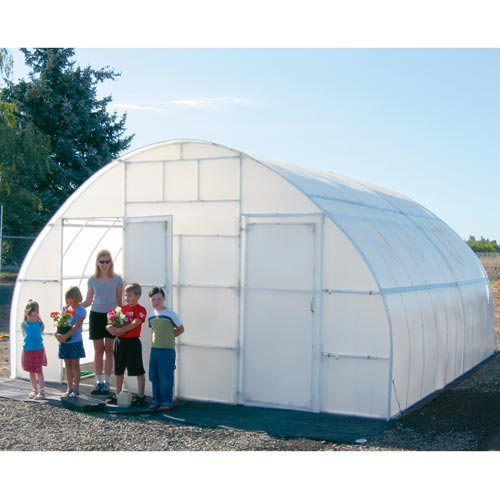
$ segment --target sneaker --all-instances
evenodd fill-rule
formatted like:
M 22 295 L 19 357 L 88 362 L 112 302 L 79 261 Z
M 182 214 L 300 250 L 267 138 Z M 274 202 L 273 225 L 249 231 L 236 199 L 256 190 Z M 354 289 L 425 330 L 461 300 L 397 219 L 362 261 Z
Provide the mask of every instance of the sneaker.
M 42 390 L 32 399 L 37 400 L 44 400 L 46 399 L 45 392 Z
M 60 397 L 64 398 L 69 397 L 71 395 L 72 391 L 71 389 L 67 389 L 65 393 Z
M 28 397 L 29 399 L 33 399 L 37 396 L 37 392 L 35 391 L 33 391 L 29 393 Z
M 108 404 L 117 405 L 117 398 L 116 394 L 112 394 L 112 396 L 106 399 L 106 404 Z
M 149 406 L 148 408 L 152 410 L 156 410 L 159 409 L 160 405 L 158 403 L 152 402 Z
M 103 384 L 102 382 L 101 394 L 110 394 L 111 391 L 110 390 L 109 383 L 105 382 Z
M 79 397 L 80 395 L 79 391 L 73 389 L 73 391 L 72 389 L 69 395 L 69 397 Z
M 158 410 L 161 411 L 170 411 L 172 408 L 172 406 L 159 406 Z
M 132 399 L 131 406 L 136 407 L 141 407 L 146 405 L 146 398 L 145 396 L 141 397 L 137 396 Z
M 97 382 L 94 387 L 91 391 L 90 394 L 95 395 L 102 394 L 103 383 Z

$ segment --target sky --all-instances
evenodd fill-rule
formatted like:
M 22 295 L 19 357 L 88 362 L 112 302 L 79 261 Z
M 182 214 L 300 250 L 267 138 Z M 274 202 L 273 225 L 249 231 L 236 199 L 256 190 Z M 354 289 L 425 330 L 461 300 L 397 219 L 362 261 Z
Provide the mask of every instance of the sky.
M 423 205 L 447 223 L 465 240 L 471 235 L 500 241 L 500 224 L 498 214 L 500 175 L 500 49 L 456 48 L 354 48 L 218 48 L 214 49 L 150 48 L 96 48 L 75 48 L 75 60 L 78 65 L 99 68 L 109 66 L 122 74 L 118 79 L 98 86 L 100 94 L 113 96 L 109 110 L 127 114 L 127 134 L 135 134 L 129 150 L 170 139 L 198 139 L 212 141 L 244 152 L 338 174 L 398 191 Z M 23 53 L 12 47 L 11 52 L 14 57 L 14 78 L 26 78 Z

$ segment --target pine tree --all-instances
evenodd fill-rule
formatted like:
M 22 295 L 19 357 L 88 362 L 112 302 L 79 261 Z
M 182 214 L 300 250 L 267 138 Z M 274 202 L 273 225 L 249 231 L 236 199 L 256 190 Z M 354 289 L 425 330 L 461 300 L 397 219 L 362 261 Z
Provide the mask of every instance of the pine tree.
M 49 172 L 39 178 L 36 190 L 42 201 L 45 222 L 70 195 L 93 173 L 116 157 L 130 145 L 133 135 L 125 135 L 126 114 L 120 117 L 116 113 L 108 114 L 107 107 L 112 100 L 111 96 L 97 99 L 97 85 L 109 79 L 114 80 L 121 75 L 108 67 L 96 70 L 89 67 L 81 68 L 73 62 L 74 48 L 39 48 L 31 50 L 22 49 L 26 63 L 30 69 L 29 81 L 22 80 L 17 83 L 9 83 L 3 92 L 3 99 L 14 104 L 17 108 L 20 117 L 27 117 L 37 130 L 50 139 L 49 158 Z

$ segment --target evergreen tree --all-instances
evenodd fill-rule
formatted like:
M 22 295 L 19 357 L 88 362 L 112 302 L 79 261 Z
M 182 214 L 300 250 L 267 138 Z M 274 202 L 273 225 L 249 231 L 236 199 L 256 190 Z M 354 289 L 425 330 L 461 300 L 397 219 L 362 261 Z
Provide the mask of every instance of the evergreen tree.
M 106 109 L 111 100 L 111 96 L 97 99 L 97 85 L 109 79 L 114 80 L 120 75 L 108 67 L 96 70 L 89 67 L 79 68 L 72 59 L 75 50 L 69 48 L 41 48 L 32 50 L 22 49 L 26 63 L 31 70 L 28 81 L 21 80 L 17 83 L 10 82 L 2 92 L 3 99 L 15 105 L 20 118 L 28 118 L 36 130 L 50 139 L 49 164 L 49 171 L 39 178 L 36 188 L 37 193 L 43 203 L 44 223 L 72 192 L 97 170 L 115 158 L 130 145 L 133 135 L 125 136 L 125 126 L 126 114 L 120 117 L 115 113 L 109 114 Z
M 3 236 L 21 236 L 33 234 L 33 228 L 39 228 L 43 223 L 42 207 L 43 203 L 37 192 L 39 179 L 47 173 L 48 167 L 49 139 L 37 129 L 26 116 L 21 116 L 15 104 L 0 100 L 0 203 L 3 207 Z M 19 265 L 32 241 L 7 238 L 2 238 L 2 263 Z M 12 58 L 6 49 L 0 49 L 0 75 L 3 85 L 7 83 L 12 67 Z

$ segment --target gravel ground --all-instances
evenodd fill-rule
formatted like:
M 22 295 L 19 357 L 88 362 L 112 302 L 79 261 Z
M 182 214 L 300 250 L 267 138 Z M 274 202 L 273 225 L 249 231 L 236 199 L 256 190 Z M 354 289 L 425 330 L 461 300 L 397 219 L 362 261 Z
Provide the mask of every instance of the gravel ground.
M 23 451 L 64 451 L 69 450 L 92 451 L 281 451 L 359 451 L 452 450 L 456 451 L 500 449 L 497 434 L 500 430 L 500 352 L 479 367 L 431 398 L 399 420 L 387 430 L 364 445 L 350 445 L 306 439 L 284 439 L 257 432 L 250 432 L 221 428 L 214 429 L 195 426 L 173 424 L 160 415 L 134 416 L 115 416 L 107 414 L 87 414 L 54 407 L 47 404 L 27 403 L 0 398 L 0 450 Z M 8 363 L 8 340 L 0 340 L 0 376 L 5 376 Z M 495 280 L 494 289 L 498 304 L 500 292 L 500 280 Z
M 4 422 L 0 436 L 0 450 L 97 451 L 247 451 L 251 450 L 310 451 L 323 450 L 328 451 L 358 448 L 319 441 L 300 439 L 286 440 L 272 437 L 264 433 L 242 431 L 227 429 L 217 429 L 171 424 L 160 416 L 132 417 L 80 413 L 43 404 L 29 403 L 0 399 L 0 421 Z

